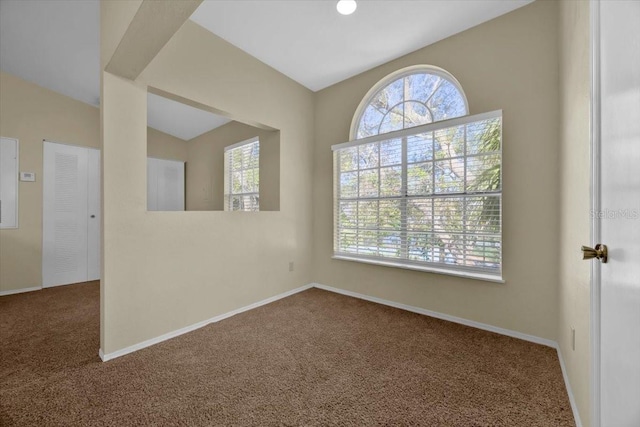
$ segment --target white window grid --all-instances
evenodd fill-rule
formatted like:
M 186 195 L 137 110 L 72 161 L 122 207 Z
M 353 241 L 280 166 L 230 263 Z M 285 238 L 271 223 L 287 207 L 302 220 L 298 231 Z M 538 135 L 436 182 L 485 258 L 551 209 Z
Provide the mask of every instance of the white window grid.
M 368 261 L 397 261 L 409 265 L 430 265 L 443 268 L 500 275 L 502 266 L 502 226 L 501 222 L 502 196 L 502 147 L 501 110 L 472 116 L 467 116 L 401 130 L 333 146 L 334 158 L 334 257 L 359 258 Z M 408 140 L 413 136 L 431 134 L 431 141 L 436 131 L 459 128 L 464 132 L 464 152 L 460 155 L 444 158 L 436 158 L 435 142 L 431 143 L 432 152 L 429 160 L 410 161 L 407 154 Z M 341 150 L 374 143 L 378 144 L 378 160 L 380 158 L 380 143 L 401 140 L 401 161 L 381 166 L 379 160 L 377 166 L 360 168 L 359 164 L 351 171 L 341 171 L 339 154 Z M 497 156 L 500 170 L 500 187 L 495 190 L 480 190 L 468 188 L 467 172 L 469 163 L 487 156 Z M 411 254 L 409 242 L 413 237 L 419 235 L 433 238 L 445 235 L 461 240 L 464 248 L 461 259 L 443 259 L 442 249 L 429 246 L 430 255 L 421 260 Z M 487 120 L 499 120 L 500 144 L 498 150 L 488 152 L 468 153 L 467 129 L 469 125 Z M 398 203 L 401 217 L 400 228 L 382 228 L 379 217 L 372 221 L 379 226 L 361 226 L 360 206 L 364 202 L 378 203 L 378 216 L 380 203 L 394 201 Z M 463 160 L 464 169 L 463 187 L 456 191 L 436 192 L 435 164 L 441 161 Z M 471 205 L 489 197 L 496 204 L 491 212 L 497 225 L 497 232 L 480 232 L 469 228 L 468 213 Z M 456 200 L 461 203 L 460 231 L 439 231 L 435 229 L 437 205 Z M 419 164 L 430 164 L 432 181 L 430 193 L 415 195 L 410 194 L 408 183 L 408 168 Z M 414 230 L 409 227 L 407 210 L 411 201 L 422 201 L 430 205 L 431 229 Z M 383 168 L 401 167 L 401 185 L 400 194 L 384 196 L 380 194 Z M 374 196 L 361 195 L 360 175 L 364 173 L 377 173 L 378 194 Z M 355 172 L 358 176 L 355 195 L 341 195 L 341 174 Z M 352 203 L 355 208 L 356 224 L 345 225 L 340 222 L 340 209 L 346 203 Z M 400 244 L 389 250 L 379 243 L 382 233 L 397 234 Z M 346 250 L 340 244 L 341 238 L 348 233 L 355 234 L 355 250 Z M 377 235 L 377 245 L 360 245 L 367 233 L 371 236 Z M 481 242 L 467 251 L 469 243 Z M 437 252 L 439 260 L 435 261 Z
M 232 211 L 259 211 L 259 184 L 250 188 L 252 189 L 246 192 L 244 182 L 250 174 L 259 175 L 259 138 L 255 137 L 232 145 L 225 148 L 225 210 Z M 241 191 L 234 191 L 233 185 L 234 179 L 234 175 L 239 176 L 243 183 Z M 234 167 L 234 156 L 240 156 L 240 167 Z M 251 157 L 247 163 L 247 155 Z

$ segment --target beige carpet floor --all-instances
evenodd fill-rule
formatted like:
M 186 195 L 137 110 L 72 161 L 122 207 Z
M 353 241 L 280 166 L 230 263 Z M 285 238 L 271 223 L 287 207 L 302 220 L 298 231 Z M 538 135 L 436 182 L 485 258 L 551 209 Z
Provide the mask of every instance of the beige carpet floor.
M 0 298 L 0 426 L 217 426 L 222 425 L 289 426 L 312 425 L 369 426 L 380 425 L 415 426 L 575 426 L 555 350 L 546 347 L 316 289 L 312 289 L 103 364 L 96 355 L 99 347 L 99 284 L 92 282 Z

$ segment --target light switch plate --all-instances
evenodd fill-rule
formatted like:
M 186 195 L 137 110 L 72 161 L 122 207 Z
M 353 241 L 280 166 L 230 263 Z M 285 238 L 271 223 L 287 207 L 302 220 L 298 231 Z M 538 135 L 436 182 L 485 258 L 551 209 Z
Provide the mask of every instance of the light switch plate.
M 35 182 L 35 172 L 20 172 L 20 181 L 27 182 Z

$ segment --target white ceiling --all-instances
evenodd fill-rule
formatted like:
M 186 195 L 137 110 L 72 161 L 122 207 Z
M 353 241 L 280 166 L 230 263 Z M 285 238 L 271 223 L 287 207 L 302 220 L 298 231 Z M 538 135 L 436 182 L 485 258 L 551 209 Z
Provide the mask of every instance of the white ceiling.
M 352 16 L 342 16 L 336 12 L 334 0 L 218 0 L 203 2 L 190 19 L 312 90 L 318 90 L 529 3 L 532 0 L 358 0 L 358 8 Z M 99 26 L 99 0 L 0 0 L 0 69 L 49 89 L 94 106 L 99 106 Z M 225 118 L 156 96 L 149 96 L 149 126 L 183 139 L 190 139 L 229 121 Z
M 17 0 L 0 0 L 0 68 L 4 71 L 91 105 L 99 106 L 100 59 L 99 46 L 99 0 Z
M 231 121 L 230 119 L 166 98 L 154 94 L 148 93 L 148 126 L 181 139 L 185 140 L 189 140 L 209 131 L 225 124 Z
M 100 90 L 99 39 L 99 0 L 0 0 L 0 69 L 54 91 L 98 107 Z M 148 126 L 185 140 L 192 138 L 227 123 L 229 119 L 158 96 L 150 94 L 148 98 Z
M 358 7 L 354 14 L 345 17 L 336 12 L 336 1 L 328 0 L 244 0 L 206 0 L 191 16 L 192 20 L 258 59 L 314 91 L 319 90 L 440 40 L 528 4 L 531 0 L 357 0 Z

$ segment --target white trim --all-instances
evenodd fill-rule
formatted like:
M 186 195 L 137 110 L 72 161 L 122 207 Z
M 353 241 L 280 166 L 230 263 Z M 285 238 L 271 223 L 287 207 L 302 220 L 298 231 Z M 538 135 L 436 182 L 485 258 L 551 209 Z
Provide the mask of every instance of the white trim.
M 16 294 L 25 293 L 34 291 L 38 291 L 44 289 L 41 287 L 30 287 L 26 288 L 23 288 L 10 290 L 0 291 L 0 297 L 5 296 Z
M 505 283 L 505 280 L 499 275 L 470 271 L 441 268 L 424 264 L 414 264 L 407 262 L 403 262 L 407 260 L 391 261 L 393 260 L 383 260 L 379 258 L 371 259 L 360 256 L 333 255 L 331 259 L 358 262 L 375 265 L 427 272 L 449 275 L 471 279 L 500 283 Z
M 571 408 L 574 416 L 576 427 L 583 427 L 580 418 L 575 400 L 568 377 L 564 361 L 558 343 L 555 341 L 527 334 L 442 313 L 418 307 L 412 306 L 337 288 L 317 283 L 311 283 L 269 298 L 186 327 L 108 354 L 104 354 L 103 349 L 99 349 L 98 354 L 101 360 L 105 362 L 184 334 L 243 312 L 248 311 L 311 288 L 315 288 L 392 307 L 411 312 L 459 324 L 542 345 L 556 349 Z
M 502 109 L 473 115 L 463 116 L 431 123 L 372 136 L 360 139 L 351 140 L 347 142 L 332 145 L 331 148 L 334 151 L 373 142 L 384 141 L 434 131 L 489 119 L 494 118 L 502 117 Z M 502 151 L 502 143 L 501 148 Z
M 591 0 L 590 5 L 590 69 L 591 73 L 590 106 L 591 123 L 590 134 L 591 147 L 590 162 L 591 183 L 590 187 L 591 205 L 592 212 L 599 212 L 601 203 L 600 196 L 600 110 L 601 106 L 600 91 L 600 0 Z M 590 389 L 591 411 L 591 427 L 600 427 L 601 423 L 601 374 L 600 341 L 601 337 L 600 326 L 601 309 L 600 304 L 600 263 L 594 262 L 591 268 L 590 299 L 591 370 L 590 375 L 591 385 Z M 592 215 L 591 226 L 591 244 L 600 243 L 600 222 L 597 215 Z
M 18 138 L 4 137 L 0 137 L 1 138 L 15 141 L 16 145 L 16 174 L 15 212 L 15 226 L 0 226 L 0 229 L 5 230 L 12 230 L 19 229 L 19 204 L 20 182 L 20 144 Z M 0 296 L 2 295 L 0 292 Z
M 333 215 L 334 223 L 333 245 L 334 249 L 333 259 L 338 259 L 422 271 L 447 274 L 474 279 L 505 283 L 502 276 L 503 248 L 499 251 L 500 258 L 498 264 L 499 268 L 468 266 L 449 266 L 442 262 L 408 260 L 406 204 L 413 197 L 407 193 L 407 156 L 406 137 L 411 136 L 432 133 L 438 130 L 464 126 L 464 154 L 453 156 L 462 160 L 481 156 L 481 154 L 468 154 L 466 125 L 470 123 L 478 123 L 495 120 L 500 120 L 500 149 L 489 153 L 500 156 L 501 166 L 503 149 L 502 138 L 502 109 L 469 116 L 465 116 L 373 136 L 331 146 L 334 153 L 341 153 L 348 148 L 368 144 L 380 145 L 381 141 L 402 140 L 402 179 L 401 192 L 390 197 L 377 196 L 361 197 L 359 190 L 357 195 L 340 199 L 340 194 L 334 194 L 333 204 L 334 211 Z M 366 200 L 377 200 L 393 199 L 400 201 L 400 225 L 390 230 L 400 234 L 400 255 L 395 259 L 378 255 L 364 255 L 352 253 L 340 247 L 340 237 L 345 230 L 355 231 L 357 238 L 363 227 L 355 226 L 342 226 L 339 220 L 340 214 L 340 204 L 347 201 L 352 202 Z M 463 192 L 435 194 L 435 174 L 432 170 L 433 188 L 431 194 L 414 197 L 435 200 L 450 197 L 462 198 L 466 208 L 469 198 L 493 195 L 500 201 L 499 218 L 502 218 L 502 197 L 503 189 L 488 191 L 469 191 L 467 180 L 467 171 L 465 166 L 465 179 Z M 364 170 L 377 172 L 380 180 L 381 165 L 353 171 L 341 171 L 340 156 L 334 154 L 334 193 L 340 192 L 342 174 L 352 174 Z M 502 244 L 503 232 L 501 225 L 499 232 L 486 232 L 489 237 L 499 239 Z M 435 171 L 436 154 L 434 150 L 431 160 L 426 161 Z M 467 230 L 464 226 L 461 234 L 466 240 Z M 500 178 L 502 183 L 503 168 L 500 166 Z M 463 220 L 466 221 L 466 210 Z
M 560 348 L 559 344 L 556 343 L 556 348 L 564 381 L 570 404 L 573 414 L 576 427 L 582 427 L 582 424 L 580 416 L 568 375 L 563 357 Z
M 462 86 L 456 78 L 450 73 L 444 69 L 436 66 L 424 64 L 419 64 L 400 69 L 384 77 L 375 84 L 365 95 L 358 106 L 354 114 L 350 128 L 349 138 L 352 140 L 356 138 L 357 127 L 359 123 L 361 116 L 373 97 L 382 89 L 394 81 L 412 74 L 416 74 L 422 72 L 436 75 L 454 84 L 460 92 L 465 103 L 465 108 L 468 115 L 469 109 L 467 98 Z
M 380 304 L 389 306 L 411 312 L 452 322 L 516 338 L 554 348 L 558 347 L 555 341 L 526 334 L 462 318 L 426 309 L 366 295 L 333 287 L 317 283 L 313 283 L 313 287 L 324 290 Z
M 257 136 L 231 145 L 224 147 L 224 152 L 238 148 L 242 146 L 254 143 L 259 141 L 259 137 Z
M 245 146 L 256 144 L 259 152 L 260 148 L 260 140 L 259 135 L 224 148 L 224 211 L 254 211 L 256 210 L 241 208 L 243 209 L 234 210 L 232 204 L 233 197 L 236 196 L 243 197 L 260 195 L 258 182 L 258 192 L 234 192 L 232 188 L 233 186 L 233 176 L 234 172 L 239 172 L 244 178 L 245 172 L 252 171 L 256 171 L 260 172 L 260 154 L 258 157 L 258 167 L 245 167 L 244 161 L 241 161 L 242 167 L 237 169 L 233 167 L 233 161 L 229 158 L 234 155 L 233 152 Z M 259 196 L 258 201 L 257 211 L 260 211 L 259 200 Z
M 324 290 L 388 306 L 423 315 L 484 330 L 538 344 L 556 349 L 568 397 L 573 414 L 576 427 L 582 427 L 581 421 L 573 392 L 569 380 L 559 345 L 556 341 L 494 326 L 438 312 L 387 300 L 337 288 L 317 283 L 312 283 L 313 287 Z
M 211 318 L 185 327 L 133 345 L 110 353 L 106 354 L 100 348 L 99 354 L 103 362 L 111 360 L 159 343 L 195 330 L 216 322 L 223 320 L 246 311 L 251 310 L 297 293 L 310 289 L 314 285 L 308 284 L 257 302 L 231 311 Z
M 186 163 L 186 161 L 185 160 L 169 158 L 150 157 L 148 155 L 147 159 L 160 160 L 167 161 L 171 161 L 179 163 Z
M 42 142 L 57 144 L 67 146 L 83 148 L 95 150 L 101 152 L 101 148 L 92 147 L 79 144 L 69 143 L 59 142 L 47 139 L 43 139 Z
M 65 283 L 59 284 L 54 284 L 45 286 L 43 283 L 42 290 L 47 289 L 56 288 L 61 287 L 75 285 L 81 285 L 86 284 L 90 282 L 98 281 L 101 279 L 91 279 L 93 280 L 88 280 L 80 282 Z

